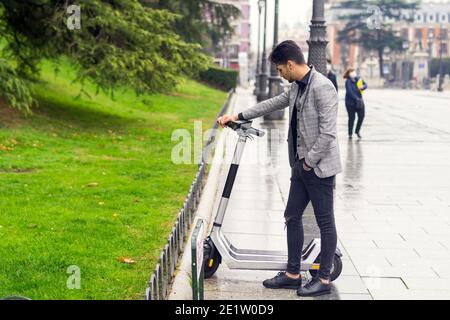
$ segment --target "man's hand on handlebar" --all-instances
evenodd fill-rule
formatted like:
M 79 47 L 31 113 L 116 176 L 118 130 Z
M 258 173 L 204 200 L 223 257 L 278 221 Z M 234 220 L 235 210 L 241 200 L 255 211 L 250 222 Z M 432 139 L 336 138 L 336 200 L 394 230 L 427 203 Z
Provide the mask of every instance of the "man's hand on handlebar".
M 217 121 L 222 128 L 226 127 L 226 123 L 228 123 L 230 121 L 238 121 L 239 119 L 238 115 L 237 114 L 235 115 L 224 115 L 218 118 Z

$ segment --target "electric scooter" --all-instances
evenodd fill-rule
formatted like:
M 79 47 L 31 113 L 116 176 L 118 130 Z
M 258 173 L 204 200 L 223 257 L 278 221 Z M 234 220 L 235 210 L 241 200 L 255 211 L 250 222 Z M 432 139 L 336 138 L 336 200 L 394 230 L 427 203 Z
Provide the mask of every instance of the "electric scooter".
M 286 270 L 287 264 L 287 252 L 283 251 L 275 251 L 244 249 L 239 249 L 233 246 L 222 231 L 222 224 L 228 203 L 245 145 L 248 138 L 253 139 L 253 136 L 263 137 L 265 133 L 251 126 L 252 121 L 230 121 L 225 125 L 237 133 L 239 137 L 237 143 L 222 195 L 210 235 L 204 241 L 204 278 L 208 278 L 212 277 L 223 260 L 230 269 L 263 270 Z M 320 238 L 315 238 L 302 250 L 301 261 L 301 271 L 308 271 L 312 277 L 315 277 L 320 267 Z M 342 270 L 342 255 L 338 247 L 336 249 L 331 269 L 330 280 L 333 281 L 338 278 Z

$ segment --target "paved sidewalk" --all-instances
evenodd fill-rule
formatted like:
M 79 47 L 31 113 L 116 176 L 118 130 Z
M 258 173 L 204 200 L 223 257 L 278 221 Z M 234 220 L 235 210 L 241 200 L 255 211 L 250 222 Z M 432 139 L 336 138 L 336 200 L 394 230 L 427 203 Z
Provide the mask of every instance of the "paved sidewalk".
M 450 293 L 450 185 L 450 130 L 447 125 L 450 111 L 444 99 L 436 93 L 416 91 L 371 90 L 366 94 L 367 108 L 362 140 L 348 140 L 346 132 L 347 115 L 343 101 L 344 92 L 339 92 L 341 97 L 338 124 L 339 136 L 344 172 L 338 175 L 335 202 L 336 221 L 340 247 L 343 253 L 343 272 L 335 282 L 332 294 L 316 299 L 450 299 Z M 264 123 L 262 118 L 254 120 L 254 126 L 272 134 L 247 142 L 223 225 L 224 232 L 234 245 L 239 248 L 286 250 L 286 240 L 283 214 L 289 190 L 290 176 L 286 141 L 288 122 L 287 108 L 285 120 Z M 262 281 L 277 272 L 270 271 L 230 270 L 223 263 L 216 274 L 205 282 L 205 299 L 300 299 L 293 290 L 270 290 L 262 287 Z M 305 245 L 319 234 L 311 206 L 304 213 Z M 255 103 L 251 90 L 238 88 L 234 112 L 241 111 Z M 216 210 L 229 167 L 224 164 L 219 189 L 216 196 Z M 227 138 L 228 152 L 232 155 L 237 137 L 230 129 Z

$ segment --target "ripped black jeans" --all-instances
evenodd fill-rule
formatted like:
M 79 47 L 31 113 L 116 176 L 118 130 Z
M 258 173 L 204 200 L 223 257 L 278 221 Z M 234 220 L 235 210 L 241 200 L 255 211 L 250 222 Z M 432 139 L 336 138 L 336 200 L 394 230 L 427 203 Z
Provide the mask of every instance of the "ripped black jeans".
M 303 159 L 301 160 L 296 160 L 292 173 L 288 202 L 285 211 L 285 216 L 287 232 L 288 258 L 287 272 L 294 274 L 299 274 L 300 270 L 301 253 L 304 241 L 304 234 L 302 220 L 303 213 L 309 202 L 311 201 L 317 223 L 320 229 L 321 243 L 320 268 L 318 274 L 319 277 L 325 280 L 329 279 L 333 260 L 337 244 L 337 234 L 335 224 L 333 205 L 333 187 L 335 176 L 324 178 L 320 178 L 314 173 L 314 169 L 307 171 L 303 169 Z

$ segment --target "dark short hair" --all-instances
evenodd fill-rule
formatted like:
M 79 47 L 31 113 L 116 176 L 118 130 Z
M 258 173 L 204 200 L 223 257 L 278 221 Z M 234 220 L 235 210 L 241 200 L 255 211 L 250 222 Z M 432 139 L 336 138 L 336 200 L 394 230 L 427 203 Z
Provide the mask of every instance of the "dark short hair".
M 298 64 L 306 64 L 305 59 L 301 49 L 294 41 L 290 40 L 286 40 L 277 45 L 270 54 L 269 59 L 271 62 L 277 65 L 283 64 L 287 64 L 288 60 L 291 60 Z
M 348 79 L 350 77 L 349 74 L 354 71 L 356 70 L 353 68 L 348 68 L 345 72 L 343 76 L 344 79 Z

